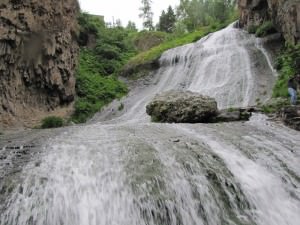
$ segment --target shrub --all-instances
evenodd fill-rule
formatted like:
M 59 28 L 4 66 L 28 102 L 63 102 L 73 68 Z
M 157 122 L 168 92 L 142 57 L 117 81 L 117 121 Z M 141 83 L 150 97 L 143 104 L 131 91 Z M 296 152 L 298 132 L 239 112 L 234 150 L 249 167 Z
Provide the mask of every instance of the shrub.
M 275 30 L 273 23 L 271 21 L 267 21 L 262 24 L 262 25 L 257 28 L 256 33 L 255 33 L 257 37 L 263 37 L 276 32 L 276 28 Z
M 85 122 L 97 112 L 104 106 L 109 103 L 113 101 L 114 99 L 118 99 L 125 95 L 128 91 L 126 85 L 120 81 L 113 75 L 108 76 L 104 76 L 99 73 L 97 66 L 99 65 L 98 61 L 91 61 L 97 58 L 94 52 L 87 50 L 81 50 L 80 55 L 80 64 L 76 74 L 77 81 L 76 84 L 76 91 L 78 96 L 75 103 L 75 111 L 71 119 L 76 123 L 81 123 Z
M 300 71 L 300 67 L 299 63 L 300 59 L 300 44 L 296 45 L 287 45 L 278 58 L 277 57 L 276 64 L 276 69 L 279 70 L 279 76 L 274 87 L 273 92 L 273 97 L 286 97 L 288 96 L 287 85 L 289 79 L 296 73 Z
M 62 118 L 54 116 L 50 116 L 45 118 L 42 120 L 42 123 L 41 128 L 45 129 L 48 128 L 55 128 L 62 127 L 64 123 Z
M 267 103 L 262 106 L 262 111 L 267 114 L 274 113 L 278 112 L 283 107 L 287 105 L 289 105 L 289 100 L 286 98 L 274 98 L 270 100 Z

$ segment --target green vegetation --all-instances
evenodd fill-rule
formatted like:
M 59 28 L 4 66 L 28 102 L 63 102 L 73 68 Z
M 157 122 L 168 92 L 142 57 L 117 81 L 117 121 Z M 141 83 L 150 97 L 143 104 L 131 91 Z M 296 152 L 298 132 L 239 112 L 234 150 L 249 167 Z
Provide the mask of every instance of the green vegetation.
M 260 26 L 256 28 L 255 36 L 256 35 L 258 37 L 263 37 L 273 33 L 277 31 L 276 30 L 274 27 L 273 23 L 271 21 L 267 21 L 265 22 Z
M 114 75 L 106 76 L 101 75 L 98 71 L 99 67 L 96 66 L 100 63 L 96 60 L 95 61 L 96 56 L 92 50 L 86 50 L 81 50 L 80 57 L 80 65 L 77 72 L 77 79 L 76 88 L 78 97 L 75 103 L 75 111 L 72 120 L 77 123 L 82 123 L 92 116 L 97 112 L 104 106 L 112 101 L 117 98 L 121 98 L 123 96 L 127 93 L 127 86 L 117 79 Z
M 140 9 L 141 13 L 140 13 L 139 17 L 143 19 L 143 24 L 144 28 L 150 30 L 154 30 L 153 21 L 153 15 L 154 15 L 152 11 L 152 0 L 141 0 L 142 7 L 141 5 Z
M 45 118 L 42 120 L 42 123 L 41 128 L 44 129 L 51 128 L 55 128 L 62 127 L 64 124 L 64 122 L 62 118 L 54 116 L 50 116 Z
M 158 26 L 158 30 L 163 31 L 168 33 L 172 33 L 175 28 L 176 18 L 176 16 L 172 7 L 170 5 L 166 13 L 165 10 L 163 10 L 159 20 Z
M 247 31 L 251 34 L 255 34 L 256 33 L 259 26 L 251 25 L 250 25 L 247 30 L 249 30 Z
M 137 53 L 131 40 L 132 33 L 135 33 L 134 24 L 131 24 L 128 29 L 120 26 L 114 27 L 109 27 L 101 20 L 98 17 L 82 13 L 79 18 L 80 30 L 79 40 L 81 45 L 80 56 L 80 60 L 76 75 L 77 82 L 76 83 L 77 98 L 75 104 L 75 111 L 71 119 L 76 123 L 83 123 L 101 109 L 101 108 L 115 99 L 124 96 L 127 92 L 127 88 L 125 84 L 118 80 L 116 75 L 120 69 L 126 62 L 131 57 Z M 91 36 L 95 37 L 91 40 L 90 40 Z M 90 43 L 92 41 L 95 43 Z
M 247 29 L 250 34 L 255 34 L 257 38 L 258 37 L 263 37 L 273 33 L 277 32 L 272 22 L 271 21 L 267 21 L 262 24 L 263 25 L 258 26 L 254 25 L 250 25 Z
M 232 112 L 236 111 L 236 109 L 231 107 L 227 109 L 228 112 Z
M 296 45 L 287 45 L 280 55 L 277 59 L 276 64 L 276 68 L 279 72 L 279 76 L 277 80 L 276 84 L 273 90 L 273 97 L 286 97 L 288 96 L 287 85 L 288 81 L 291 77 L 295 75 L 295 73 L 300 71 L 300 44 Z
M 288 97 L 288 80 L 297 73 L 300 69 L 300 45 L 287 44 L 282 51 L 276 61 L 276 68 L 279 72 L 279 76 L 273 89 L 273 98 L 266 103 L 267 104 L 262 105 L 262 111 L 267 114 L 272 114 L 280 111 L 284 106 L 290 105 L 290 101 Z
M 285 106 L 289 105 L 289 100 L 286 98 L 277 98 L 273 99 L 269 100 L 270 101 L 262 106 L 262 111 L 267 114 L 270 114 L 278 112 L 279 110 Z

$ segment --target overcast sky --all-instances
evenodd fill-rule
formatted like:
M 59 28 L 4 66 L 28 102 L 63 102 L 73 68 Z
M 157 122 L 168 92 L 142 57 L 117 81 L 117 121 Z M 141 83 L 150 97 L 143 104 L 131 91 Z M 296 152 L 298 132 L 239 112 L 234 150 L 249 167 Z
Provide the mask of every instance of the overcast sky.
M 79 0 L 82 10 L 89 13 L 99 15 L 103 15 L 106 22 L 111 22 L 113 17 L 116 19 L 120 18 L 124 26 L 126 26 L 129 20 L 134 21 L 140 29 L 142 26 L 142 20 L 137 16 L 140 14 L 139 9 L 141 6 L 141 0 Z M 157 22 L 162 10 L 167 8 L 170 4 L 174 9 L 174 6 L 179 4 L 180 0 L 153 0 L 153 4 L 152 9 L 154 13 L 154 19 L 155 25 Z

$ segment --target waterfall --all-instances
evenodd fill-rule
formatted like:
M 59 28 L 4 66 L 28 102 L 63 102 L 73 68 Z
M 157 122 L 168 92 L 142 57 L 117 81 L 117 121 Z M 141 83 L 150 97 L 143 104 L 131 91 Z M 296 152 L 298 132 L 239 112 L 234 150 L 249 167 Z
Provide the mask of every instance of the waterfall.
M 258 45 L 255 37 L 231 25 L 194 43 L 166 51 L 160 59 L 161 68 L 151 76 L 150 85 L 136 87 L 123 102 L 125 107 L 124 112 L 112 118 L 106 116 L 112 112 L 112 108 L 108 108 L 90 124 L 68 128 L 58 136 L 47 139 L 39 150 L 41 153 L 25 166 L 12 190 L 7 195 L 6 201 L 0 204 L 0 225 L 173 225 L 298 225 L 300 220 L 300 137 L 298 132 L 269 121 L 263 115 L 255 115 L 248 123 L 200 124 L 165 124 L 151 123 L 149 118 L 145 113 L 145 107 L 155 94 L 172 89 L 189 90 L 215 97 L 220 108 L 255 105 L 257 100 L 264 101 L 270 97 L 275 77 L 262 45 Z

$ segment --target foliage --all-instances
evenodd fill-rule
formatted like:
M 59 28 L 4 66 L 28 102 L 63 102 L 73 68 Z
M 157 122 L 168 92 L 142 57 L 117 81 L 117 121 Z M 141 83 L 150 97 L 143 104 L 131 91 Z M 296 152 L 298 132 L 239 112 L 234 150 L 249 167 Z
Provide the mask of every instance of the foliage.
M 145 29 L 152 30 L 154 29 L 153 24 L 153 14 L 151 4 L 152 4 L 152 0 L 141 0 L 142 6 L 143 7 L 140 7 L 141 14 L 138 16 L 141 18 L 143 18 L 143 25 Z
M 159 23 L 158 28 L 161 32 L 162 31 L 169 33 L 173 32 L 173 31 L 175 27 L 176 20 L 176 16 L 171 6 L 169 6 L 167 12 L 167 13 L 163 10 L 161 15 L 159 19 Z
M 77 123 L 83 123 L 94 114 L 99 111 L 102 107 L 117 98 L 121 98 L 123 96 L 127 93 L 127 89 L 126 85 L 119 81 L 116 77 L 112 75 L 108 76 L 102 76 L 99 72 L 97 67 L 99 64 L 99 62 L 94 60 L 96 57 L 93 51 L 82 49 L 80 55 L 80 63 L 79 67 L 77 71 L 77 78 L 76 89 L 78 97 L 75 103 L 75 111 L 72 120 Z
M 102 21 L 99 17 L 88 15 L 90 14 L 85 13 L 81 13 L 78 18 L 78 22 L 80 27 L 80 32 L 78 41 L 81 46 L 82 46 L 86 45 L 88 41 L 89 35 L 95 35 L 97 36 L 100 32 L 102 30 L 105 28 L 105 24 L 103 20 Z
M 274 27 L 273 23 L 271 21 L 267 21 L 265 22 L 261 25 L 262 26 L 257 27 L 257 29 L 255 33 L 256 36 L 259 37 L 263 37 L 273 33 L 277 31 L 276 30 Z
M 54 116 L 50 116 L 45 118 L 42 120 L 42 123 L 41 128 L 45 129 L 50 128 L 55 128 L 62 127 L 64 123 L 63 119 L 59 117 Z
M 249 30 L 247 31 L 251 34 L 255 34 L 257 32 L 258 26 L 252 25 L 250 25 L 247 30 Z
M 277 59 L 276 62 L 276 69 L 279 70 L 279 76 L 277 80 L 276 84 L 273 90 L 273 97 L 286 97 L 288 96 L 287 85 L 289 79 L 298 72 L 300 71 L 300 44 L 296 45 L 287 45 L 280 55 Z
M 267 114 L 275 113 L 280 111 L 283 107 L 289 105 L 289 100 L 286 98 L 274 98 L 270 100 L 267 103 L 262 106 L 262 111 Z
M 117 98 L 120 98 L 127 93 L 127 89 L 126 85 L 117 79 L 116 75 L 119 70 L 127 61 L 127 60 L 137 53 L 132 42 L 132 37 L 136 32 L 134 23 L 129 23 L 128 28 L 123 28 L 120 20 L 115 27 L 107 27 L 99 17 L 86 14 L 80 14 L 79 20 L 80 28 L 82 37 L 86 37 L 81 41 L 80 59 L 76 74 L 76 86 L 77 98 L 75 104 L 75 111 L 72 117 L 72 120 L 77 123 L 82 123 L 99 111 L 102 107 Z M 91 48 L 88 45 L 90 35 L 95 35 L 93 46 L 95 47 Z

